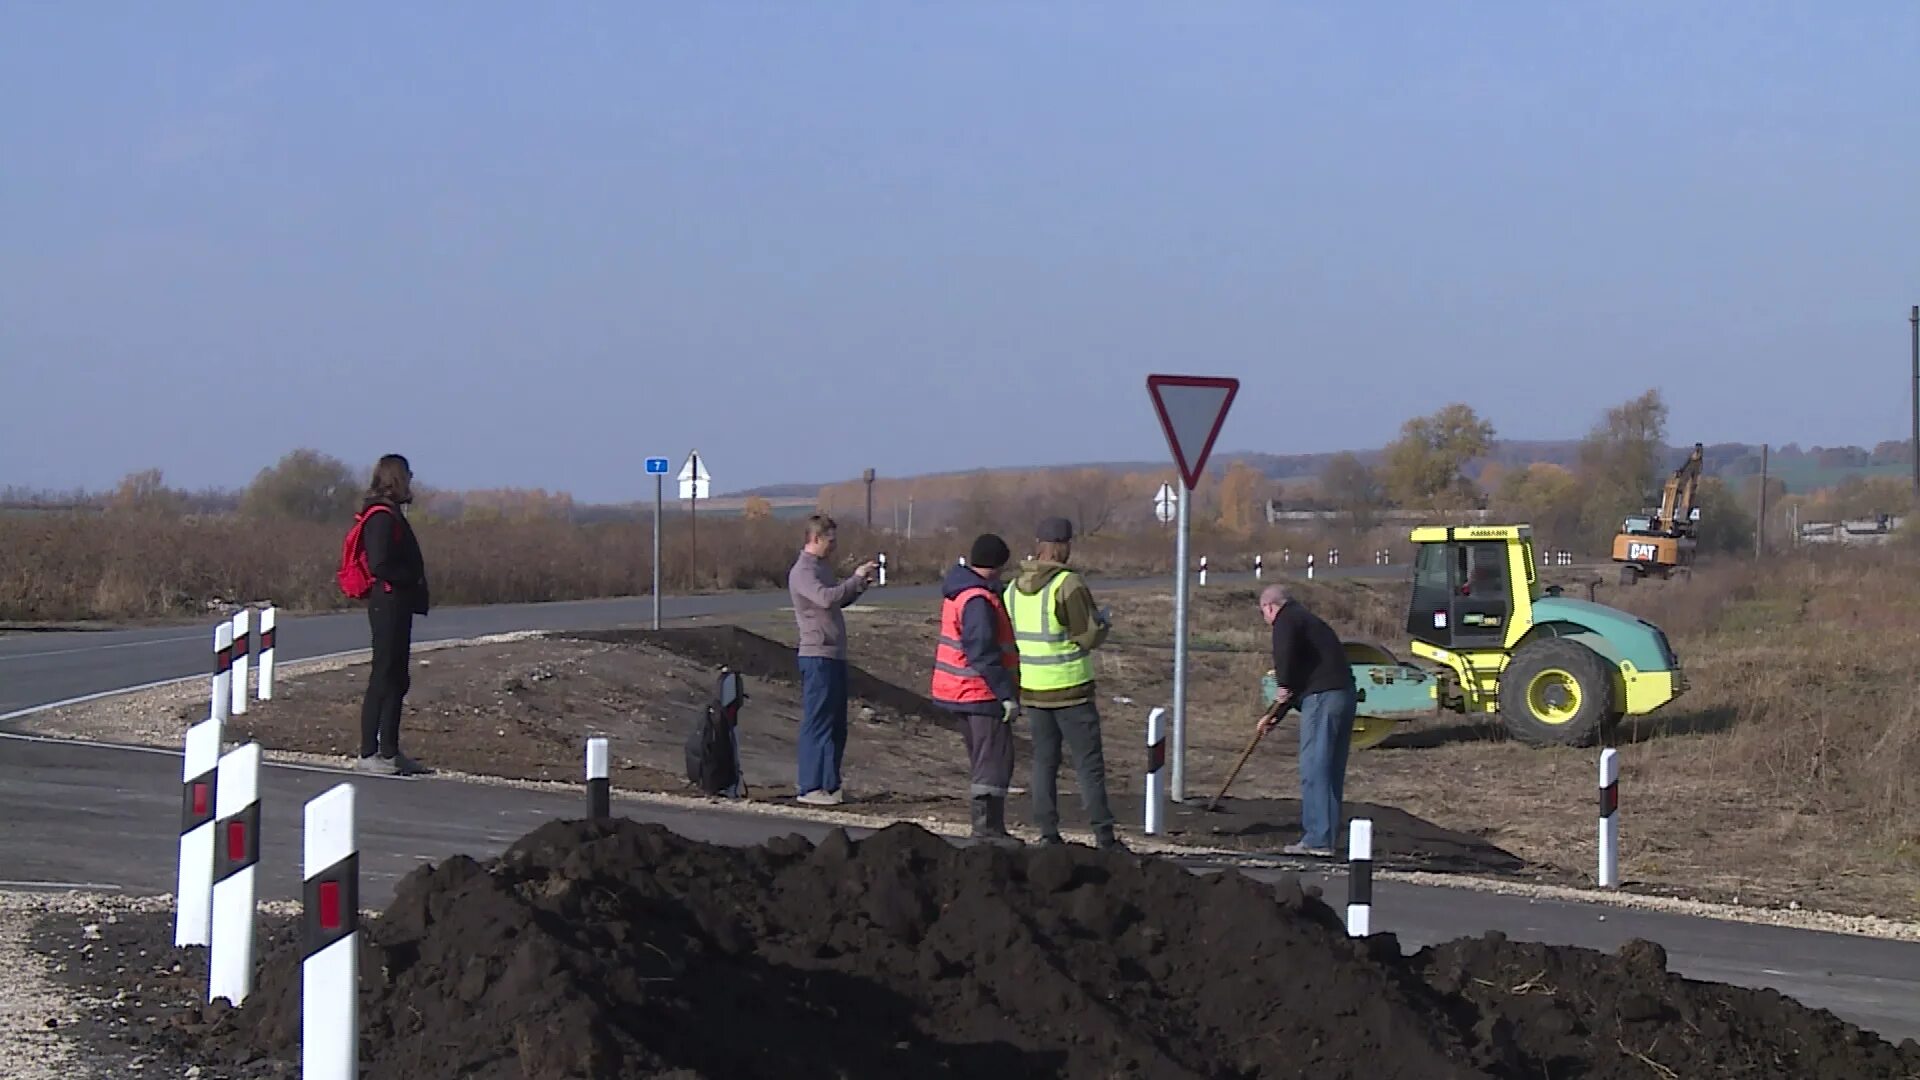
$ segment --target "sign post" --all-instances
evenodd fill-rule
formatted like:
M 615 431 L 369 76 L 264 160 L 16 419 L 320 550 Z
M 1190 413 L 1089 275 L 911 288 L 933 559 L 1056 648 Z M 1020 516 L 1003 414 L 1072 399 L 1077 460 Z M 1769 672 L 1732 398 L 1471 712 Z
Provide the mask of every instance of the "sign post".
M 1170 794 L 1173 801 L 1184 802 L 1185 706 L 1188 623 L 1188 572 L 1191 495 L 1199 480 L 1239 385 L 1237 378 L 1170 375 L 1148 375 L 1147 387 L 1183 482 L 1176 503 L 1174 670 Z
M 646 472 L 653 477 L 656 489 L 653 521 L 652 588 L 652 630 L 661 629 L 661 529 L 664 477 L 670 469 L 669 459 L 662 457 L 648 457 L 645 462 Z
M 690 501 L 690 544 L 689 567 L 697 566 L 697 502 L 704 497 L 710 497 L 710 477 L 698 452 L 695 448 L 690 453 L 678 476 L 680 499 Z

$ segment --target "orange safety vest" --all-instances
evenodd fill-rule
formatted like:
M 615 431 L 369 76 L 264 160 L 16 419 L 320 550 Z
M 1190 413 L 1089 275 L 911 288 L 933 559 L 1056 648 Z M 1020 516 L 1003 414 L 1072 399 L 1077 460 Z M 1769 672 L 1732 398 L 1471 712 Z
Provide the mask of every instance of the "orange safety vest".
M 984 677 L 971 667 L 962 642 L 964 606 L 975 596 L 985 596 L 993 607 L 1002 661 L 1018 686 L 1019 656 L 1011 624 L 1000 597 L 996 592 L 983 586 L 975 586 L 943 601 L 940 633 L 931 681 L 930 695 L 935 701 L 958 704 L 997 701 L 997 696 Z

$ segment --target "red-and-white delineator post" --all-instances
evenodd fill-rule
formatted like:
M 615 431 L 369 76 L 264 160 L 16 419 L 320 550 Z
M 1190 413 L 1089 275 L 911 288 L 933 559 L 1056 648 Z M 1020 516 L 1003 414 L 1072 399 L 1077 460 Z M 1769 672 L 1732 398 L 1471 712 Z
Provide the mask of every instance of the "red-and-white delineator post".
M 1602 887 L 1616 887 L 1618 883 L 1618 789 L 1619 769 L 1616 749 L 1609 748 L 1602 750 L 1599 773 L 1599 811 L 1598 884 Z
M 351 784 L 342 783 L 305 803 L 303 849 L 302 1080 L 359 1080 L 357 1005 L 358 862 L 355 835 L 355 792 Z
M 209 1002 L 224 996 L 233 1006 L 240 1006 L 251 990 L 257 865 L 260 848 L 259 776 L 262 747 L 250 742 L 219 758 L 216 789 L 211 948 L 209 960 Z
M 1146 787 L 1144 832 L 1150 836 L 1159 833 L 1163 825 L 1165 809 L 1166 787 L 1164 780 L 1167 751 L 1163 720 L 1167 710 L 1161 706 L 1150 711 L 1146 734 L 1148 754 L 1146 774 Z
M 248 678 L 250 646 L 250 609 L 243 608 L 233 616 L 233 648 L 231 668 L 232 680 L 231 688 L 232 693 L 231 714 L 238 715 L 246 713 L 250 687 Z
M 231 672 L 233 627 L 231 621 L 223 621 L 215 627 L 214 648 L 214 664 L 211 697 L 211 717 L 224 722 L 229 717 L 231 708 Z
M 189 728 L 185 739 L 183 764 L 182 811 L 179 843 L 179 859 L 175 899 L 176 919 L 175 942 L 177 946 L 208 946 L 211 942 L 211 913 L 214 864 L 216 779 L 223 723 L 211 717 Z
M 267 702 L 272 696 L 272 681 L 275 657 L 276 609 L 270 605 L 262 611 L 259 632 L 259 664 L 257 692 L 258 700 Z
M 1358 818 L 1350 822 L 1349 831 L 1347 928 L 1351 937 L 1367 937 L 1371 931 L 1372 881 L 1372 823 L 1370 819 Z
M 592 737 L 587 740 L 586 753 L 586 784 L 588 795 L 588 816 L 597 820 L 610 817 L 609 745 L 607 737 Z

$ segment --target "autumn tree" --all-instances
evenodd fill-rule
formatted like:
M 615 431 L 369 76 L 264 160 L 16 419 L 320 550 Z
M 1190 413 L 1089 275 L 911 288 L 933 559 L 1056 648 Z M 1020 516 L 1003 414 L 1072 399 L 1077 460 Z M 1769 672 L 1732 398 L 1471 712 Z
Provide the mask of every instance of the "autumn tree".
M 742 512 L 743 517 L 748 520 L 763 520 L 771 517 L 772 509 L 770 501 L 764 497 L 755 495 L 747 498 L 743 503 Z
M 1463 475 L 1466 465 L 1489 451 L 1494 435 L 1494 425 L 1481 419 L 1469 405 L 1453 403 L 1430 415 L 1411 419 L 1402 425 L 1400 437 L 1387 447 L 1383 478 L 1387 491 L 1402 507 L 1439 510 L 1464 508 L 1473 504 L 1475 486 Z
M 1636 398 L 1609 408 L 1601 421 L 1596 424 L 1582 444 L 1579 459 L 1579 479 L 1586 491 L 1582 528 L 1595 539 L 1613 535 L 1626 517 L 1643 511 L 1660 483 L 1661 457 L 1664 452 L 1668 409 L 1658 389 L 1651 389 Z
M 1379 475 L 1351 452 L 1341 452 L 1330 459 L 1317 480 L 1320 493 L 1334 509 L 1346 516 L 1348 526 L 1357 531 L 1371 530 L 1378 522 L 1380 513 L 1387 504 L 1386 488 Z
M 1696 550 L 1701 553 L 1745 553 L 1753 551 L 1756 524 L 1753 505 L 1734 492 L 1731 487 L 1718 477 L 1705 477 L 1698 485 L 1696 500 L 1702 514 L 1695 534 Z
M 284 456 L 274 466 L 261 470 L 242 497 L 241 512 L 249 517 L 274 517 L 321 522 L 332 522 L 352 515 L 359 507 L 361 488 L 353 471 L 342 461 L 309 449 L 297 449 Z
M 1892 476 L 1861 477 L 1856 475 L 1845 478 L 1832 490 L 1831 507 L 1836 516 L 1844 520 L 1874 518 L 1880 515 L 1903 515 L 1909 513 L 1913 505 L 1911 478 Z
M 1561 466 L 1548 463 L 1535 463 L 1523 469 L 1504 470 L 1492 485 L 1490 496 L 1491 509 L 1504 521 L 1531 524 L 1537 541 L 1559 547 L 1572 547 L 1580 540 L 1584 496 L 1579 481 L 1572 472 Z
M 1115 524 L 1125 507 L 1128 496 L 1127 478 L 1114 471 L 1098 468 L 1084 468 L 1060 473 L 1049 484 L 1048 501 L 1056 508 L 1053 512 L 1068 517 L 1072 522 L 1077 536 L 1093 536 Z
M 1266 477 L 1258 470 L 1244 462 L 1233 462 L 1218 482 L 1218 520 L 1223 529 L 1239 535 L 1249 535 L 1258 523 L 1264 520 L 1264 505 L 1268 484 Z
M 116 513 L 176 515 L 183 511 L 186 499 L 183 494 L 166 486 L 162 470 L 154 468 L 128 474 L 123 477 L 108 500 L 108 511 Z

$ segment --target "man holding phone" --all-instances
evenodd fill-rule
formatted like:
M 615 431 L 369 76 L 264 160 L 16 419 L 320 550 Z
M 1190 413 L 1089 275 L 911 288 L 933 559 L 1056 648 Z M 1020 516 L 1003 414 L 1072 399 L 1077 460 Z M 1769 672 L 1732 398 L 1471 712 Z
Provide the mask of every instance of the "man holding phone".
M 878 568 L 875 560 L 862 563 L 849 578 L 837 581 L 830 562 L 837 544 L 837 524 L 827 515 L 815 514 L 807 518 L 804 547 L 789 573 L 789 590 L 798 631 L 797 657 L 802 686 L 804 714 L 797 737 L 797 801 L 810 805 L 829 806 L 844 802 L 841 776 L 848 726 L 846 627 L 842 609 L 855 601 L 871 584 Z

